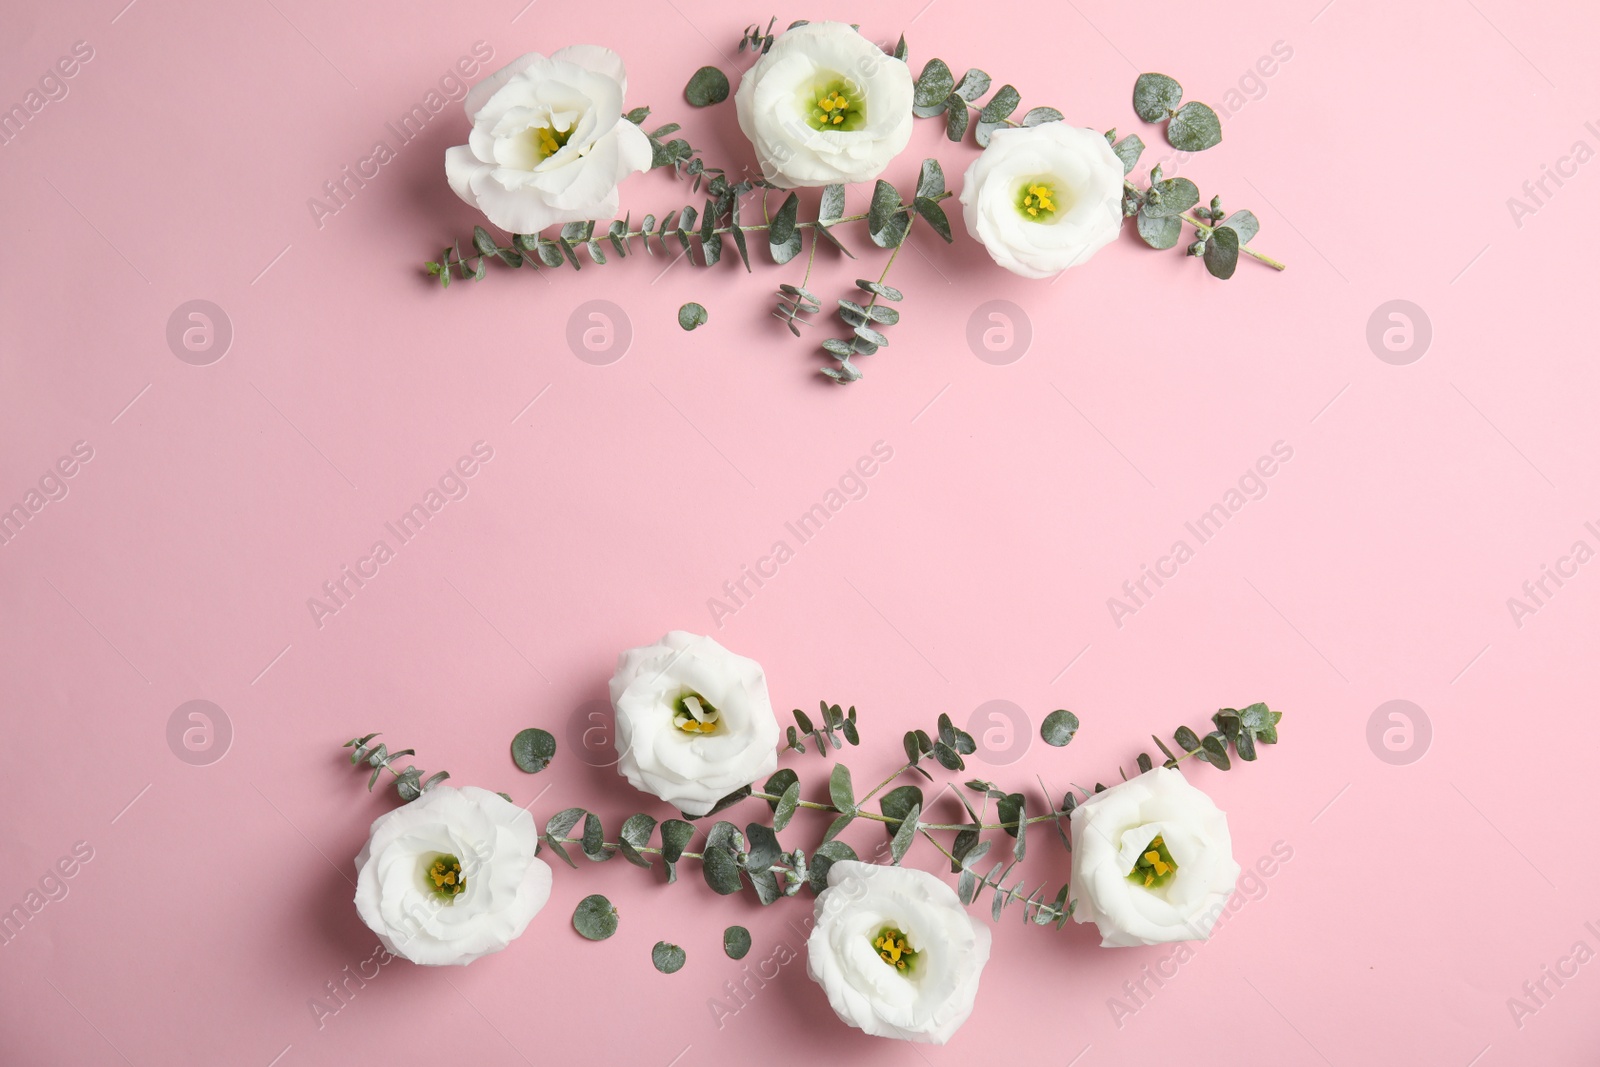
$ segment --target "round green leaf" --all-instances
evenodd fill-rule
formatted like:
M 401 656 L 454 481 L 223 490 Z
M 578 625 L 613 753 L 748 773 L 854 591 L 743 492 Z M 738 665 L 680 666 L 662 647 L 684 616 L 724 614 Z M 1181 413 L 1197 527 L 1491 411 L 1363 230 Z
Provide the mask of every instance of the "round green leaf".
M 1142 209 L 1137 216 L 1137 230 L 1141 238 L 1151 247 L 1159 250 L 1173 247 L 1181 235 L 1182 224 L 1179 218 L 1170 216 L 1152 216 Z
M 652 960 L 657 970 L 666 974 L 675 973 L 683 967 L 686 961 L 686 953 L 681 947 L 662 941 L 656 943 L 652 950 Z
M 1224 226 L 1214 230 L 1204 252 L 1204 262 L 1209 272 L 1215 277 L 1225 280 L 1231 277 L 1236 267 L 1239 253 L 1239 235 L 1231 228 Z
M 1182 89 L 1180 84 L 1168 76 L 1157 73 L 1146 73 L 1140 75 L 1136 81 L 1133 94 L 1133 108 L 1140 118 L 1147 122 L 1158 122 L 1166 118 L 1177 109 L 1182 98 Z
M 594 941 L 604 940 L 615 934 L 618 924 L 618 911 L 605 896 L 600 894 L 593 894 L 580 901 L 573 915 L 573 924 L 578 933 L 585 938 Z
M 720 103 L 728 97 L 730 88 L 727 76 L 716 67 L 707 65 L 697 70 L 686 85 L 685 96 L 688 102 L 694 107 L 704 107 Z
M 735 960 L 741 959 L 749 952 L 752 943 L 751 936 L 748 930 L 742 926 L 734 925 L 727 928 L 724 935 L 724 948 L 728 957 Z
M 1197 102 L 1188 102 L 1178 109 L 1167 128 L 1167 138 L 1172 145 L 1181 151 L 1192 152 L 1203 151 L 1218 144 L 1222 138 L 1220 122 L 1215 112 L 1207 105 Z
M 1041 726 L 1041 736 L 1046 743 L 1054 747 L 1064 747 L 1072 740 L 1080 724 L 1078 718 L 1069 710 L 1061 709 L 1052 712 L 1046 716 Z
M 704 324 L 708 321 L 708 312 L 700 303 L 690 302 L 681 306 L 678 312 L 678 321 L 681 328 L 686 331 L 691 331 Z
M 536 728 L 529 728 L 521 731 L 515 736 L 511 744 L 511 753 L 514 763 L 523 771 L 530 774 L 540 772 L 549 765 L 556 752 L 556 741 L 549 732 Z

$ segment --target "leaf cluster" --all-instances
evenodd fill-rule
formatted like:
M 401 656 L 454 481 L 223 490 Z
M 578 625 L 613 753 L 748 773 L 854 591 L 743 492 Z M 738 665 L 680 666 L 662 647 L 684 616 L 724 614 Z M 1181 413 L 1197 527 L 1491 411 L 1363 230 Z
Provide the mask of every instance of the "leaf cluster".
M 787 728 L 785 749 L 803 753 L 807 750 L 804 741 L 809 738 L 819 754 L 826 758 L 830 744 L 835 751 L 843 748 L 841 737 L 852 746 L 860 745 L 856 708 L 852 705 L 846 712 L 837 704 L 830 705 L 826 700 L 820 702 L 821 724 L 817 724 L 802 710 L 794 709 L 792 713 L 796 723 Z
M 971 129 L 975 145 L 987 148 L 992 132 L 1004 126 L 1030 127 L 1064 118 L 1060 111 L 1051 107 L 1036 107 L 1026 112 L 1020 122 L 1010 120 L 1022 101 L 1020 94 L 1012 84 L 1003 84 L 986 103 L 978 102 L 993 84 L 990 75 L 977 68 L 969 68 L 958 81 L 948 65 L 943 59 L 933 58 L 926 63 L 914 84 L 913 113 L 920 118 L 944 117 L 947 137 L 951 142 L 960 143 Z
M 407 749 L 390 752 L 383 743 L 370 744 L 379 733 L 375 732 L 346 742 L 342 747 L 354 749 L 349 760 L 354 766 L 364 762 L 373 768 L 368 785 L 369 793 L 384 770 L 389 770 L 394 777 L 397 793 L 404 802 L 415 800 L 428 790 L 451 776 L 447 771 L 439 771 L 425 778 L 423 770 L 411 764 L 397 772 L 391 765 L 397 758 L 415 755 L 415 750 Z
M 1248 763 L 1258 758 L 1258 745 L 1276 744 L 1278 739 L 1277 724 L 1282 717 L 1281 712 L 1271 710 L 1267 704 L 1258 702 L 1241 709 L 1222 708 L 1212 716 L 1213 729 L 1202 735 L 1187 726 L 1181 726 L 1174 732 L 1174 739 L 1185 755 L 1177 756 L 1157 737 L 1152 738 L 1166 759 L 1163 766 L 1172 767 L 1191 756 L 1225 771 L 1231 768 L 1230 747 L 1233 757 Z M 1152 757 L 1141 753 L 1136 762 L 1141 772 L 1150 770 L 1153 765 Z

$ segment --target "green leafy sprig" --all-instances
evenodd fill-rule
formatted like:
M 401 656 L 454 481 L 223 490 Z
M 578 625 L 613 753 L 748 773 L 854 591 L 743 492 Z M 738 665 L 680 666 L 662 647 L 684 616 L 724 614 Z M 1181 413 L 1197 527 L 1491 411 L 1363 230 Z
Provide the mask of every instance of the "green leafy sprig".
M 1186 254 L 1201 258 L 1211 275 L 1224 280 L 1232 277 L 1241 252 L 1281 271 L 1286 265 L 1247 246 L 1259 230 L 1259 222 L 1249 210 L 1226 216 L 1220 210 L 1220 197 L 1213 198 L 1209 207 L 1187 214 L 1201 200 L 1198 188 L 1188 178 L 1163 179 L 1159 166 L 1152 171 L 1149 186 L 1142 188 L 1124 179 L 1123 217 L 1136 219 L 1137 234 L 1149 246 L 1162 251 L 1177 244 L 1185 224 L 1195 227 L 1197 238 L 1186 247 Z M 978 103 L 993 83 L 988 73 L 972 67 L 957 82 L 948 64 L 936 57 L 925 64 L 915 83 L 913 112 L 923 119 L 944 116 L 948 139 L 960 144 L 970 127 L 975 145 L 986 148 L 993 132 L 1002 127 L 1030 127 L 1064 119 L 1061 111 L 1051 107 L 1034 107 L 1019 120 L 1011 119 L 1022 99 L 1013 85 L 1003 84 L 986 103 Z M 1213 109 L 1199 102 L 1182 103 L 1182 87 L 1167 75 L 1148 73 L 1135 80 L 1133 110 L 1146 122 L 1167 122 L 1165 134 L 1175 149 L 1197 153 L 1221 143 L 1221 123 Z M 1127 176 L 1133 171 L 1146 146 L 1137 134 L 1117 140 L 1115 128 L 1105 133 Z
M 1079 804 L 1107 788 L 1075 786 L 1057 804 L 1041 780 L 1039 798 L 977 778 L 954 790 L 966 818 L 954 823 L 923 819 L 929 801 L 919 784 L 894 784 L 912 771 L 931 783 L 930 761 L 951 772 L 965 771 L 964 756 L 976 752 L 975 739 L 942 713 L 934 731 L 909 730 L 902 739 L 906 760 L 865 793 L 858 793 L 849 766 L 835 761 L 826 780 L 826 799 L 802 800 L 802 780 L 796 769 L 780 768 L 758 789 L 747 786 L 721 799 L 706 815 L 660 820 L 643 812 L 629 816 L 608 836 L 602 817 L 579 806 L 560 811 L 543 824 L 538 845 L 576 869 L 573 848 L 590 862 L 605 862 L 619 855 L 635 866 L 651 869 L 659 857 L 664 882 L 676 882 L 682 861 L 698 861 L 704 881 L 721 896 L 748 890 L 763 906 L 806 889 L 821 893 L 832 863 L 860 858 L 839 836 L 858 819 L 883 825 L 889 862 L 899 865 L 920 837 L 949 861 L 960 899 L 969 906 L 989 892 L 989 913 L 996 922 L 1007 908 L 1018 904 L 1025 923 L 1062 927 L 1073 912 L 1067 885 L 1052 893 L 1044 882 L 1031 888 L 1016 869 L 1026 859 L 1031 826 L 1051 822 L 1065 850 L 1071 851 L 1070 817 Z M 1253 762 L 1259 745 L 1276 743 L 1280 713 L 1259 702 L 1241 709 L 1223 708 L 1211 716 L 1214 729 L 1202 735 L 1183 725 L 1174 734 L 1181 756 L 1153 737 L 1169 768 L 1192 756 L 1227 771 L 1233 758 Z M 859 742 L 856 712 L 822 702 L 822 726 L 798 710 L 787 748 L 803 752 L 805 736 L 823 752 Z M 356 749 L 352 762 L 369 762 L 375 769 L 368 788 L 386 766 L 397 777 L 402 800 L 414 799 L 446 775 L 441 771 L 425 781 L 414 767 L 397 772 L 388 763 L 411 750 L 389 753 L 368 735 L 345 744 Z M 829 825 L 816 848 L 785 847 L 779 839 L 801 810 L 829 815 Z M 573 921 L 587 937 L 606 938 L 615 928 L 615 908 L 597 895 L 581 903 Z M 1078 731 L 1078 717 L 1062 708 L 1045 717 L 1039 732 L 1048 745 L 1064 748 Z M 724 819 L 695 824 L 750 798 L 766 802 L 771 817 L 739 825 Z M 1141 752 L 1135 762 L 1141 774 L 1156 766 L 1153 757 Z M 996 844 L 1010 840 L 1008 858 L 993 859 Z M 523 745 L 546 764 L 545 745 Z
M 805 753 L 806 747 L 803 738 L 810 738 L 820 754 L 826 758 L 830 744 L 835 751 L 842 749 L 841 735 L 852 747 L 859 744 L 856 707 L 852 706 L 845 713 L 838 704 L 829 705 L 827 701 L 820 701 L 821 725 L 816 725 L 806 713 L 799 709 L 794 709 L 792 713 L 796 721 L 794 725 L 787 728 L 785 749 Z
M 857 279 L 857 288 L 869 297 L 866 303 L 840 298 L 838 315 L 851 332 L 846 338 L 824 340 L 822 349 L 838 363 L 837 367 L 823 367 L 821 372 L 842 385 L 858 380 L 864 375 L 852 359 L 861 355 L 870 355 L 890 343 L 882 328 L 899 322 L 899 312 L 879 301 L 900 302 L 904 294 L 885 282 L 916 218 L 924 219 L 945 242 L 953 242 L 953 234 L 940 202 L 952 195 L 946 188 L 941 164 L 929 157 L 923 161 L 915 191 L 908 204 L 890 182 L 877 180 L 867 214 L 868 235 L 875 245 L 892 250 L 877 281 Z
M 346 742 L 342 747 L 354 749 L 349 760 L 354 766 L 365 762 L 373 768 L 368 784 L 369 793 L 383 772 L 387 769 L 395 778 L 396 790 L 402 801 L 408 802 L 416 799 L 429 789 L 450 777 L 448 771 L 439 771 L 424 779 L 424 771 L 410 764 L 403 770 L 396 770 L 391 763 L 401 757 L 415 755 L 415 750 L 407 749 L 390 752 L 384 743 L 370 744 L 379 733 L 375 732 Z

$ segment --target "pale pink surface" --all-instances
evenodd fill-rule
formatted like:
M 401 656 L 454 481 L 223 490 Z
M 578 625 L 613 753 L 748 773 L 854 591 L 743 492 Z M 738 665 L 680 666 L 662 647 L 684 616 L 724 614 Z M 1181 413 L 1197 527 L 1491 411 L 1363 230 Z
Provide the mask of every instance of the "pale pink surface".
M 826 4 L 778 16 L 859 20 L 880 41 L 907 30 L 914 68 L 933 55 L 987 70 L 1075 121 L 1163 140 L 1128 107 L 1138 69 L 1166 70 L 1215 105 L 1281 40 L 1294 55 L 1229 119 L 1222 146 L 1178 169 L 1263 220 L 1258 246 L 1291 264 L 1283 275 L 1246 261 L 1229 284 L 1127 237 L 1057 284 L 1014 282 L 963 236 L 950 248 L 919 232 L 895 269 L 906 318 L 848 391 L 814 379 L 816 332 L 795 343 L 767 316 L 770 289 L 799 270 L 673 267 L 661 259 L 434 290 L 417 266 L 476 220 L 445 186 L 440 157 L 468 128 L 453 104 L 320 229 L 306 204 L 480 40 L 495 59 L 595 40 L 627 58 L 630 102 L 682 123 L 712 161 L 747 162 L 730 103 L 698 114 L 679 95 L 690 71 L 731 53 L 748 12 L 701 0 L 618 5 L 463 3 L 7 3 L 0 99 L 8 107 L 80 39 L 95 55 L 0 155 L 4 221 L 0 502 L 9 507 L 80 439 L 95 456 L 0 554 L 6 791 L 0 907 L 18 903 L 77 841 L 95 855 L 0 953 L 0 1060 L 7 1064 L 339 1064 L 399 1055 L 466 1063 L 724 1063 L 800 1044 L 838 1063 L 1072 1062 L 1582 1064 L 1600 1047 L 1600 964 L 1588 963 L 1518 1028 L 1506 1001 L 1596 932 L 1592 700 L 1600 586 L 1591 563 L 1518 628 L 1505 603 L 1597 521 L 1592 164 L 1517 226 L 1505 201 L 1582 141 L 1599 147 L 1593 6 L 1300 0 L 1228 4 Z M 1243 770 L 1190 772 L 1231 814 L 1237 857 L 1247 867 L 1283 841 L 1294 857 L 1131 1017 L 1107 1004 L 1171 949 L 1100 951 L 1092 928 L 1045 931 L 1003 921 L 973 1017 L 949 1047 L 912 1049 L 844 1029 L 796 960 L 719 1028 L 707 1003 L 744 974 L 719 948 L 724 924 L 749 925 L 759 965 L 810 907 L 715 899 L 697 874 L 670 888 L 623 862 L 558 871 L 551 904 L 513 948 L 461 971 L 390 964 L 320 1028 L 307 1002 L 375 946 L 351 905 L 352 858 L 390 795 L 367 795 L 337 745 L 374 728 L 462 782 L 508 790 L 542 819 L 571 803 L 619 817 L 668 810 L 573 756 L 567 722 L 603 691 L 617 651 L 677 627 L 701 630 L 765 664 L 780 713 L 824 697 L 860 707 L 865 746 L 847 756 L 861 781 L 892 767 L 901 730 L 1005 698 L 1027 710 L 1025 758 L 972 771 L 1018 787 L 1113 779 L 1155 733 L 1255 699 L 1285 710 L 1283 743 Z M 305 604 L 479 439 L 495 456 L 420 537 L 319 629 Z M 894 452 L 869 486 L 719 630 L 705 605 L 880 439 Z M 1140 612 L 1116 626 L 1105 604 L 1280 439 L 1294 457 Z M 1002 296 L 1027 310 L 1034 345 L 1010 367 L 979 362 L 962 339 L 974 307 Z M 195 297 L 223 306 L 236 335 L 220 363 L 190 367 L 167 349 L 167 316 Z M 587 365 L 564 342 L 571 311 L 596 297 L 622 305 L 636 335 L 620 363 Z M 197 697 L 225 708 L 235 735 L 222 762 L 190 767 L 167 748 L 168 716 Z M 1427 309 L 1433 347 L 1409 367 L 1380 362 L 1364 339 L 1373 309 L 1399 297 Z M 1426 758 L 1394 767 L 1368 749 L 1368 716 L 1389 699 L 1415 700 L 1434 725 Z M 529 779 L 507 759 L 511 734 L 537 723 L 564 744 L 552 770 Z M 597 890 L 619 902 L 621 932 L 596 946 L 571 931 L 572 905 Z M 921 122 L 894 180 L 936 152 L 954 183 L 971 154 Z M 830 302 L 882 259 L 823 258 L 812 288 Z M 687 202 L 659 173 L 626 187 L 634 218 Z M 1036 740 L 1038 717 L 1065 705 L 1085 723 L 1065 752 Z M 1068 858 L 1045 830 L 1024 869 L 1059 886 Z M 664 977 L 648 961 L 659 938 L 685 945 L 689 966 Z M 684 335 L 673 314 L 689 298 L 710 308 L 710 325 Z M 818 790 L 826 765 L 810 754 L 790 760 Z M 798 820 L 794 843 L 814 842 L 822 825 Z

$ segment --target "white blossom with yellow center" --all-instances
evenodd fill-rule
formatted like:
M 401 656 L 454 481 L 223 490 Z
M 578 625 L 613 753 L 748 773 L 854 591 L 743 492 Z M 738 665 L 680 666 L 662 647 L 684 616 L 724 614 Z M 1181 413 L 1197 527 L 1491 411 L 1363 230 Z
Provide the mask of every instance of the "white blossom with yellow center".
M 728 651 L 711 638 L 673 630 L 655 644 L 622 652 L 609 687 L 616 718 L 617 769 L 637 788 L 657 796 L 692 816 L 704 815 L 721 798 L 776 771 L 779 730 L 760 663 Z
M 1160 767 L 1093 795 L 1072 811 L 1072 893 L 1075 921 L 1097 923 L 1104 947 L 1123 947 L 1208 938 L 1235 888 L 1241 867 L 1234 861 L 1226 816 L 1206 794 L 1188 783 L 1179 769 Z
M 874 180 L 908 144 L 912 128 L 913 80 L 905 63 L 888 55 L 849 25 L 836 22 L 813 22 L 785 31 L 742 77 L 735 98 L 740 127 L 753 146 L 763 177 L 783 189 Z
M 953 889 L 937 876 L 912 868 L 840 860 L 828 868 L 828 887 L 816 900 L 816 920 L 807 942 L 808 975 L 822 987 L 834 1011 L 842 1021 L 871 1035 L 943 1045 L 970 1016 L 983 969 L 990 955 L 991 931 L 968 914 Z
M 1120 233 L 1123 167 L 1102 134 L 1056 121 L 1025 128 L 996 129 L 986 150 L 970 165 L 962 180 L 961 201 L 966 228 L 998 264 L 1026 278 L 1047 278 L 1085 262 Z

